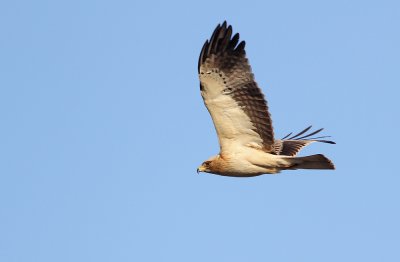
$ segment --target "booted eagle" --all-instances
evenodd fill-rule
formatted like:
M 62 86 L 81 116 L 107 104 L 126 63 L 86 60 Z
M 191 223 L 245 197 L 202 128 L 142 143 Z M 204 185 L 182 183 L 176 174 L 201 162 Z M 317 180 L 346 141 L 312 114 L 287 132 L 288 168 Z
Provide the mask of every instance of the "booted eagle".
M 311 126 L 295 135 L 290 134 L 279 140 L 275 140 L 273 130 L 271 118 L 266 101 L 262 92 L 255 80 L 245 52 L 245 41 L 239 42 L 239 34 L 232 35 L 232 27 L 225 22 L 216 27 L 210 39 L 205 42 L 201 51 L 198 63 L 198 72 L 200 80 L 200 90 L 205 104 L 211 116 L 219 139 L 220 153 L 206 161 L 198 168 L 196 172 L 206 172 L 224 176 L 243 177 L 257 176 L 263 174 L 274 174 L 283 170 L 306 169 L 334 169 L 333 163 L 323 155 L 319 154 L 302 157 L 296 157 L 297 153 L 304 147 L 314 142 L 321 142 L 334 144 L 334 142 L 320 139 L 325 137 L 311 137 L 323 130 L 321 129 L 308 133 Z

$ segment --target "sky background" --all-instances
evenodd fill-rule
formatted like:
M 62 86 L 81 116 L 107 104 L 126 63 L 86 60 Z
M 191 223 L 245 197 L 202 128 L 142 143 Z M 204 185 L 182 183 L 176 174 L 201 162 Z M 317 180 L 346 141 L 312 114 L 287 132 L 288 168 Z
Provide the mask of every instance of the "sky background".
M 61 1 L 16 1 L 0 2 L 0 262 L 123 261 L 305 261 L 400 261 L 400 206 L 399 135 L 400 61 L 400 5 L 398 1 Z M 334 161 L 337 171 L 289 171 L 247 179 L 231 178 L 196 173 L 196 168 L 210 156 L 218 153 L 219 147 L 213 124 L 199 93 L 197 61 L 201 47 L 217 25 L 226 19 L 247 43 L 246 50 L 258 83 L 268 99 L 276 136 L 281 137 L 292 131 L 299 131 L 311 124 L 316 128 L 325 127 L 324 134 L 331 135 L 338 145 L 314 144 L 302 151 L 302 155 L 323 153 Z

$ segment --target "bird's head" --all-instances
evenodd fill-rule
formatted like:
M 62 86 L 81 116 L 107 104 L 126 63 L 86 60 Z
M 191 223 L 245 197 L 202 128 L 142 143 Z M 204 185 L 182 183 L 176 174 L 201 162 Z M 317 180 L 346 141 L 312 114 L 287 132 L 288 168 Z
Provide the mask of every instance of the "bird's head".
M 211 171 L 211 161 L 206 161 L 202 163 L 197 169 L 197 173 L 204 172 L 210 173 Z
M 218 166 L 219 155 L 215 156 L 214 156 L 207 160 L 202 163 L 197 169 L 197 173 L 201 172 L 212 173 L 216 173 Z

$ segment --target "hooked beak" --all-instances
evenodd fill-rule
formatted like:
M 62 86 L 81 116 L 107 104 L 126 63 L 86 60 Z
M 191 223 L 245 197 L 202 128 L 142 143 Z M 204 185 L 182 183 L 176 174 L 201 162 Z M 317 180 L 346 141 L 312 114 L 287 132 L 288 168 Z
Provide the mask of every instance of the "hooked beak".
M 199 172 L 204 172 L 205 170 L 206 169 L 202 166 L 201 165 L 198 169 L 197 167 L 197 174 L 201 173 Z

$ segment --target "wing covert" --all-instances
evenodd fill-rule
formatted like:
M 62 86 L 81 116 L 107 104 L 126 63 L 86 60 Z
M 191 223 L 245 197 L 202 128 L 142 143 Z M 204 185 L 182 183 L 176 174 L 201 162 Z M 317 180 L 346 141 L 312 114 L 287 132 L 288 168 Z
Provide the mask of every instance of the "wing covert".
M 272 123 L 268 108 L 267 103 L 261 90 L 256 83 L 247 58 L 246 59 L 245 44 L 244 40 L 239 43 L 239 34 L 232 35 L 232 28 L 225 23 L 218 25 L 214 31 L 209 41 L 207 40 L 203 46 L 199 57 L 198 66 L 201 93 L 207 108 L 213 120 L 219 139 L 220 144 L 222 151 L 228 148 L 232 143 L 236 145 L 256 147 L 267 152 L 273 151 L 274 137 Z

